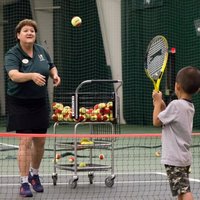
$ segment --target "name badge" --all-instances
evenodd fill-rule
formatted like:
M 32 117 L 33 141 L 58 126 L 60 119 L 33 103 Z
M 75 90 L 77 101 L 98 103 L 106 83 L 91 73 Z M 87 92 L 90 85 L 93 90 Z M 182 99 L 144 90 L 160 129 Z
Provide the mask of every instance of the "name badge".
M 24 64 L 28 64 L 29 62 L 29 60 L 27 59 L 23 59 L 22 62 Z

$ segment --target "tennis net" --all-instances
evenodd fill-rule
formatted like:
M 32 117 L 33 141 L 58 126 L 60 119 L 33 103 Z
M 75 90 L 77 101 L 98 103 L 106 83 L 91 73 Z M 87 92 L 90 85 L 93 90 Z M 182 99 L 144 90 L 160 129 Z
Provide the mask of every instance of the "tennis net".
M 33 193 L 33 199 L 53 200 L 76 199 L 134 199 L 138 200 L 147 199 L 153 200 L 158 199 L 173 199 L 169 186 L 164 167 L 160 163 L 161 139 L 160 134 L 105 134 L 101 133 L 95 134 L 60 134 L 49 134 L 43 135 L 37 134 L 29 134 L 28 137 L 46 137 L 45 152 L 41 165 L 40 170 L 41 181 L 44 186 L 44 193 Z M 19 194 L 19 189 L 20 183 L 17 159 L 18 142 L 19 138 L 25 136 L 22 134 L 4 133 L 0 133 L 0 149 L 1 153 L 0 162 L 1 169 L 0 178 L 0 199 L 20 199 Z M 200 199 L 199 189 L 200 187 L 200 134 L 193 134 L 193 142 L 191 148 L 193 156 L 193 162 L 190 175 L 191 187 L 195 199 Z

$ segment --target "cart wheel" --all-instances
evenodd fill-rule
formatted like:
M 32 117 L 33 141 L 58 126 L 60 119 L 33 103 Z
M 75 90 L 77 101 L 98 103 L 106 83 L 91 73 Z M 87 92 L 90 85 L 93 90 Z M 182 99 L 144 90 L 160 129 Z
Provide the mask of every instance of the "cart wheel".
M 55 172 L 52 176 L 53 181 L 53 185 L 57 185 L 57 181 L 58 177 L 56 173 Z
M 93 184 L 94 174 L 93 172 L 89 172 L 88 175 L 89 180 L 90 184 Z
M 105 185 L 108 187 L 112 187 L 114 184 L 114 179 L 115 177 L 110 176 L 106 178 L 105 181 Z
M 77 180 L 74 180 L 73 178 L 69 180 L 69 184 L 72 189 L 75 189 L 77 186 Z

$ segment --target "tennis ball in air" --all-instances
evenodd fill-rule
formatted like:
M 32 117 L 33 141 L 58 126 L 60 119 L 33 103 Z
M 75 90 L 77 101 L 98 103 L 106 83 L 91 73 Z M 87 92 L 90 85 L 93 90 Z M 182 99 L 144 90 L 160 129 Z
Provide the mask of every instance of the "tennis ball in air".
M 81 26 L 82 22 L 82 19 L 78 16 L 74 16 L 71 20 L 71 22 L 72 26 L 77 27 Z
M 100 160 L 103 160 L 104 158 L 104 154 L 100 154 L 99 157 Z

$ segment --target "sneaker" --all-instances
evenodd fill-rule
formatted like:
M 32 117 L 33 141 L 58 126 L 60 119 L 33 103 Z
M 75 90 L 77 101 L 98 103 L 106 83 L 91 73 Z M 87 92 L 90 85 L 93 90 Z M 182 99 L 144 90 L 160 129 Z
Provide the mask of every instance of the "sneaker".
M 24 197 L 32 197 L 33 195 L 30 189 L 29 183 L 23 183 L 20 188 L 20 195 Z
M 28 180 L 31 185 L 32 185 L 33 189 L 37 192 L 42 193 L 44 190 L 43 186 L 42 186 L 38 175 L 34 175 L 32 176 L 29 171 L 29 175 Z

